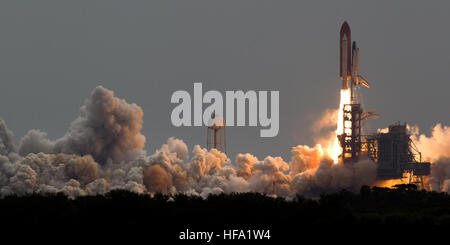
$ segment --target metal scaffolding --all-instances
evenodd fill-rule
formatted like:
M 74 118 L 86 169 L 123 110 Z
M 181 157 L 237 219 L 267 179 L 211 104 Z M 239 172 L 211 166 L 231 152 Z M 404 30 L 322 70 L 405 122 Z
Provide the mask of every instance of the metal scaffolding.
M 408 178 L 410 183 L 420 183 L 423 187 L 423 178 L 422 177 L 430 174 L 430 162 L 422 162 L 421 155 L 410 138 L 406 124 L 395 123 L 397 124 L 389 126 L 388 132 L 384 133 L 379 133 L 373 136 L 378 143 L 378 152 L 374 159 L 378 164 L 378 179 L 393 179 Z
M 343 107 L 343 134 L 339 135 L 338 137 L 343 151 L 341 156 L 344 163 L 357 162 L 360 156 L 361 150 L 361 118 L 362 110 L 359 104 L 345 104 Z
M 226 134 L 225 121 L 223 118 L 217 117 L 214 115 L 212 115 L 210 125 L 207 129 L 207 149 L 210 150 L 214 148 L 222 152 L 226 153 Z

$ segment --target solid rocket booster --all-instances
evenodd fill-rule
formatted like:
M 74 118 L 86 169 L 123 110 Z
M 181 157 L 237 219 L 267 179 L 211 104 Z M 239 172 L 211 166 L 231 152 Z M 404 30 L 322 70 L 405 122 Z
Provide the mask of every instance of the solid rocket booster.
M 351 73 L 353 82 L 354 81 L 358 79 L 359 73 L 359 49 L 356 44 L 356 42 L 353 42 L 352 45 L 352 75 Z
M 362 85 L 368 88 L 370 88 L 370 84 L 360 75 L 359 60 L 359 49 L 356 44 L 356 42 L 353 42 L 352 47 L 352 68 L 351 72 L 352 86 L 357 86 Z
M 340 78 L 342 82 L 342 89 L 351 89 L 351 94 L 353 91 L 353 87 L 357 86 L 362 85 L 369 88 L 370 86 L 368 82 L 360 75 L 359 70 L 359 49 L 356 44 L 356 42 L 351 43 L 351 31 L 349 26 L 347 22 L 344 22 L 341 28 L 340 33 L 340 53 L 339 70 Z

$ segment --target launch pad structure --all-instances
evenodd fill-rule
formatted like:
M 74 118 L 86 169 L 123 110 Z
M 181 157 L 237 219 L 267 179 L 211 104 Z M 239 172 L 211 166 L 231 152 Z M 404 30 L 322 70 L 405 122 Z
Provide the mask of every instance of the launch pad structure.
M 362 85 L 370 89 L 369 83 L 359 74 L 359 49 L 354 41 L 350 48 L 351 38 L 351 32 L 348 23 L 344 22 L 341 28 L 340 35 L 340 67 L 339 71 L 343 90 L 350 90 L 350 103 L 343 105 L 343 111 L 341 120 L 343 124 L 343 129 L 338 138 L 342 151 L 340 158 L 344 164 L 353 164 L 359 161 L 362 157 L 366 157 L 377 163 L 377 179 L 382 180 L 399 179 L 408 178 L 408 182 L 417 186 L 423 188 L 423 177 L 430 174 L 430 162 L 422 162 L 421 154 L 410 138 L 406 124 L 395 123 L 389 126 L 387 132 L 380 132 L 368 135 L 362 135 L 362 122 L 370 118 L 379 116 L 372 111 L 364 113 L 360 103 L 357 102 L 354 96 L 354 88 Z

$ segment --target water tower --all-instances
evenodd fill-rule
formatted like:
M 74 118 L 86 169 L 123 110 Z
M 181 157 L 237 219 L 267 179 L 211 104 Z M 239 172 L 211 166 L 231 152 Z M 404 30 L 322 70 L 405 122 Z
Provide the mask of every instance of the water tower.
M 207 130 L 207 149 L 209 150 L 213 148 L 214 148 L 221 152 L 226 153 L 226 140 L 225 121 L 222 117 L 218 116 L 217 116 L 213 113 L 209 122 Z

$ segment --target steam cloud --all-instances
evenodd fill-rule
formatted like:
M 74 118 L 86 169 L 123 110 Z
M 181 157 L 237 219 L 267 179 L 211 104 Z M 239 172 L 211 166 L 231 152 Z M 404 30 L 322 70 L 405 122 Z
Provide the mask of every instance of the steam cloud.
M 423 159 L 432 163 L 431 175 L 428 181 L 431 189 L 436 191 L 440 191 L 450 193 L 450 127 L 437 124 L 432 128 L 430 138 L 423 134 L 419 134 L 419 128 L 415 126 L 410 129 L 412 136 L 412 140 L 417 147 L 421 150 Z
M 112 91 L 99 86 L 95 88 L 80 110 L 80 115 L 72 123 L 67 133 L 56 141 L 48 139 L 46 133 L 38 130 L 31 130 L 21 140 L 17 147 L 12 133 L 7 127 L 4 121 L 0 120 L 0 195 L 16 194 L 21 195 L 34 192 L 63 192 L 73 198 L 80 195 L 101 194 L 114 189 L 123 189 L 141 193 L 151 193 L 160 192 L 169 194 L 184 193 L 205 197 L 212 193 L 249 192 L 259 192 L 277 196 L 290 197 L 296 194 L 316 196 L 322 193 L 337 191 L 343 188 L 356 191 L 364 184 L 372 184 L 376 176 L 376 164 L 368 160 L 363 160 L 351 166 L 335 165 L 319 145 L 312 147 L 299 145 L 291 149 L 292 157 L 288 164 L 280 157 L 268 156 L 261 160 L 249 153 L 237 155 L 233 164 L 228 156 L 214 149 L 209 151 L 196 145 L 190 154 L 188 147 L 183 141 L 172 137 L 153 154 L 149 156 L 143 149 L 146 139 L 141 133 L 143 114 L 141 107 L 116 97 Z M 444 191 L 450 191 L 450 160 L 438 160 L 433 166 L 430 183 L 433 189 Z M 414 135 L 418 145 L 434 143 L 440 146 L 431 148 L 443 156 L 450 158 L 447 138 L 450 130 L 439 125 L 432 137 Z M 432 151 L 427 157 L 436 156 Z M 442 133 L 444 138 L 439 138 Z

